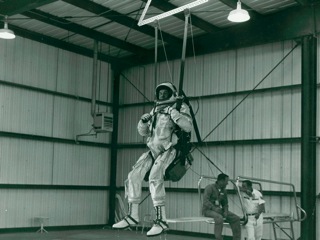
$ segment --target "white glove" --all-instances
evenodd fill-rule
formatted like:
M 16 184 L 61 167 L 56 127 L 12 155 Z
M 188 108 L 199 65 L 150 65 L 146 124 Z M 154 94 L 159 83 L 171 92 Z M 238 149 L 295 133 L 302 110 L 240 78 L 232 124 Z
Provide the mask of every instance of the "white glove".
M 146 123 L 152 118 L 151 114 L 147 113 L 143 114 L 141 117 L 141 121 L 144 123 Z

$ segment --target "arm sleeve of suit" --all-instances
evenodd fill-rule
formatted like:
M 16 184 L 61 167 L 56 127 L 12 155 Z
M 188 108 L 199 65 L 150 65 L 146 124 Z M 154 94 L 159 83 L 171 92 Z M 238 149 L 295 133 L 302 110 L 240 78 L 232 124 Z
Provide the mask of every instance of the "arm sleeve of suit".
M 192 130 L 193 126 L 192 119 L 190 114 L 190 110 L 188 106 L 184 103 L 182 103 L 180 111 L 175 110 L 177 109 L 172 109 L 171 113 L 171 117 L 174 122 L 184 131 L 186 132 L 190 132 Z
M 144 137 L 146 136 L 150 136 L 151 132 L 150 130 L 150 126 L 152 123 L 153 120 L 154 122 L 154 117 L 152 117 L 148 122 L 144 123 L 143 123 L 141 119 L 140 119 L 138 123 L 137 128 L 139 134 Z M 150 113 L 152 115 L 153 113 L 153 109 Z

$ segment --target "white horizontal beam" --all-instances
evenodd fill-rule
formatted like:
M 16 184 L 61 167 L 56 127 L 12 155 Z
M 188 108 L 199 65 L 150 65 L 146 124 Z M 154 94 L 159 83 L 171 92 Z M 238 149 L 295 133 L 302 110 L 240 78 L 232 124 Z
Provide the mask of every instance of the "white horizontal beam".
M 143 26 L 143 25 L 151 23 L 157 20 L 159 20 L 183 11 L 186 9 L 190 9 L 197 6 L 202 4 L 206 2 L 208 2 L 208 0 L 197 0 L 188 4 L 181 6 L 171 10 L 158 15 L 152 17 L 147 19 L 144 19 L 146 13 L 149 7 L 152 0 L 148 0 L 148 1 L 146 5 L 138 23 L 138 26 Z

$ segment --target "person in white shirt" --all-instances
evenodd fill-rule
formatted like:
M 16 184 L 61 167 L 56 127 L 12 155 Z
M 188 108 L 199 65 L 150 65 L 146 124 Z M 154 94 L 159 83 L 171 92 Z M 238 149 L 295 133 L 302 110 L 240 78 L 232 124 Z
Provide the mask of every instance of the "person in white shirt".
M 242 187 L 239 188 L 242 192 L 243 201 L 245 210 L 248 218 L 248 223 L 244 226 L 246 227 L 248 240 L 260 240 L 262 239 L 263 231 L 263 212 L 265 212 L 265 200 L 264 200 L 261 192 L 257 190 L 252 188 L 252 182 L 249 180 L 244 180 L 242 183 Z

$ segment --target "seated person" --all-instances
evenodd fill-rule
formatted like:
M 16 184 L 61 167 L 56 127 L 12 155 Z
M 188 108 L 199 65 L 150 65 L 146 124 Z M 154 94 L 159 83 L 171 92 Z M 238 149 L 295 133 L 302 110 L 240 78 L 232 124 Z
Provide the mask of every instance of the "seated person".
M 229 176 L 222 173 L 218 175 L 216 183 L 210 184 L 205 188 L 204 193 L 203 201 L 202 212 L 205 217 L 210 217 L 214 218 L 215 224 L 214 230 L 215 238 L 218 240 L 223 240 L 222 236 L 223 224 L 224 220 L 230 224 L 232 230 L 233 236 L 233 240 L 241 240 L 241 234 L 240 219 L 237 215 L 233 213 L 228 210 L 228 199 L 226 189 L 226 187 L 229 181 Z

